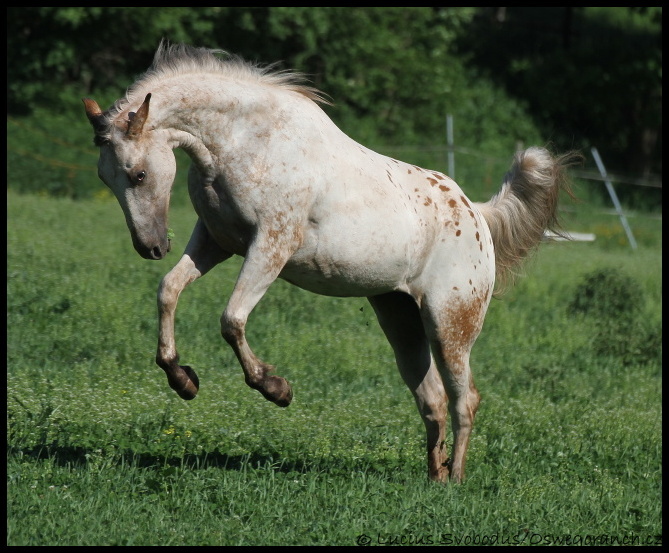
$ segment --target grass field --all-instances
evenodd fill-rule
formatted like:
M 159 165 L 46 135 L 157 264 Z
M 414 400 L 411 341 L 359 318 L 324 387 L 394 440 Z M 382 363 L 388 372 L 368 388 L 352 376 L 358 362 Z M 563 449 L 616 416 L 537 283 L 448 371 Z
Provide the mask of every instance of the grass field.
M 277 281 L 250 317 L 248 339 L 255 351 L 293 384 L 295 398 L 289 409 L 279 409 L 246 386 L 236 358 L 220 336 L 218 321 L 241 264 L 234 258 L 188 288 L 181 296 L 175 332 L 183 362 L 199 371 L 201 393 L 191 403 L 179 400 L 154 362 L 157 333 L 155 295 L 159 280 L 179 258 L 196 216 L 182 204 L 172 209 L 170 226 L 176 231 L 173 252 L 164 263 L 144 261 L 134 252 L 119 206 L 109 199 L 75 201 L 8 192 L 7 342 L 8 387 L 7 452 L 7 545 L 176 545 L 537 544 L 662 544 L 661 345 L 661 218 L 629 217 L 640 248 L 632 253 L 616 217 L 591 213 L 583 205 L 566 214 L 568 230 L 597 233 L 595 243 L 546 243 L 527 267 L 527 274 L 504 299 L 494 300 L 471 359 L 482 401 L 470 445 L 467 480 L 461 485 L 442 486 L 427 481 L 423 427 L 410 394 L 401 381 L 392 354 L 366 300 L 318 297 Z

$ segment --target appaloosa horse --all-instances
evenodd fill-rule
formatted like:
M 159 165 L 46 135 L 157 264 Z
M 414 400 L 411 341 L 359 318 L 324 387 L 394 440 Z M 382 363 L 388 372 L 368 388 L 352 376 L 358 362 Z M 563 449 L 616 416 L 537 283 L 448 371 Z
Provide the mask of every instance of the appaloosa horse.
M 136 250 L 143 258 L 160 260 L 169 252 L 168 207 L 177 165 L 172 149 L 182 147 L 193 161 L 187 180 L 192 203 L 199 217 L 182 258 L 161 282 L 158 293 L 159 339 L 156 362 L 165 371 L 170 386 L 184 399 L 194 399 L 200 385 L 194 370 L 180 363 L 174 339 L 174 318 L 178 297 L 186 286 L 235 253 L 245 260 L 221 318 L 221 333 L 238 357 L 248 385 L 279 406 L 288 406 L 293 396 L 290 384 L 254 354 L 245 337 L 246 319 L 275 279 L 281 278 L 304 289 L 324 295 L 367 297 L 394 351 L 401 375 L 413 394 L 426 428 L 429 477 L 438 481 L 463 480 L 466 452 L 479 399 L 469 364 L 470 352 L 480 331 L 496 280 L 503 282 L 517 264 L 540 243 L 545 229 L 555 227 L 559 191 L 566 187 L 565 172 L 570 156 L 553 157 L 546 149 L 533 147 L 517 154 L 499 193 L 486 203 L 472 203 L 450 177 L 375 153 L 346 136 L 317 105 L 326 101 L 316 89 L 304 85 L 301 75 L 248 63 L 220 51 L 160 43 L 151 68 L 105 113 L 93 99 L 83 99 L 100 151 L 98 174 L 119 200 Z M 452 459 L 447 456 L 446 437 L 447 406 L 451 417 L 454 443 Z

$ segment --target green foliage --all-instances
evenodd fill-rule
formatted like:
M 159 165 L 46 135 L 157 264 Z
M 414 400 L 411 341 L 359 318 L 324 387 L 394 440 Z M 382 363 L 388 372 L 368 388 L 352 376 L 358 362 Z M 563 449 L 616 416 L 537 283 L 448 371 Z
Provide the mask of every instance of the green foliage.
M 609 171 L 619 171 L 625 173 L 661 172 L 661 99 L 662 93 L 661 8 L 595 8 L 583 7 L 543 8 L 485 8 L 465 33 L 459 36 L 458 50 L 512 97 L 525 99 L 536 123 L 544 136 L 549 136 L 559 149 L 598 147 Z M 620 120 L 613 113 L 622 114 Z
M 14 7 L 8 9 L 8 45 L 12 55 L 8 56 L 8 72 L 13 78 L 8 79 L 8 103 L 12 113 L 26 113 L 37 105 L 52 108 L 65 100 L 64 95 L 84 96 L 93 89 L 97 90 L 122 87 L 121 91 L 130 84 L 132 77 L 145 70 L 157 45 L 164 36 L 174 41 L 196 42 L 212 47 L 211 36 L 214 21 L 230 8 L 203 8 L 167 7 L 160 10 L 144 7 Z M 200 33 L 205 41 L 197 40 Z
M 615 268 L 603 268 L 595 271 L 585 276 L 582 284 L 577 290 L 574 298 L 569 307 L 571 313 L 586 313 L 596 318 L 617 319 L 633 319 L 638 315 L 643 305 L 643 297 L 640 285 L 631 278 Z
M 636 362 L 654 362 L 661 363 L 662 344 L 661 339 L 661 327 L 646 314 L 646 301 L 641 286 L 632 278 L 615 268 L 608 267 L 598 269 L 586 275 L 577 288 L 574 297 L 569 306 L 569 313 L 587 315 L 596 330 L 594 338 L 594 350 L 599 355 L 607 355 L 621 359 L 627 363 Z
M 112 197 L 111 191 L 102 183 L 97 174 L 98 149 L 93 145 L 93 132 L 85 116 L 81 98 L 70 98 L 77 103 L 66 113 L 54 112 L 41 108 L 36 108 L 33 116 L 26 118 L 7 117 L 7 138 L 8 189 L 47 196 L 75 199 L 95 199 L 103 201 Z M 177 166 L 177 183 L 185 183 L 190 160 L 182 150 L 176 150 Z M 188 202 L 188 194 L 185 186 L 176 186 L 173 202 L 181 204 Z M 75 115 L 79 124 L 73 124 L 71 120 Z
M 55 197 L 67 197 L 73 199 L 92 198 L 103 189 L 97 174 L 97 149 L 93 145 L 90 125 L 71 125 L 71 115 L 51 112 L 40 108 L 35 110 L 34 116 L 29 118 L 19 118 L 7 117 L 7 133 L 8 143 L 7 154 L 8 176 L 8 188 L 28 193 L 37 193 Z M 82 104 L 79 117 L 84 113 Z
M 424 429 L 411 396 L 395 368 L 393 355 L 366 300 L 327 298 L 311 294 L 277 281 L 250 316 L 247 338 L 257 354 L 293 383 L 296 398 L 288 409 L 279 409 L 246 386 L 235 356 L 220 336 L 219 319 L 240 267 L 240 259 L 232 258 L 183 291 L 177 312 L 176 337 L 183 361 L 197 369 L 202 385 L 197 399 L 184 403 L 169 389 L 162 371 L 155 365 L 157 284 L 185 246 L 196 217 L 183 203 L 172 208 L 173 251 L 167 264 L 141 260 L 134 251 L 118 205 L 110 198 L 84 201 L 8 193 L 7 346 L 7 545 L 349 545 L 364 533 L 375 543 L 428 538 L 436 542 L 490 538 L 521 542 L 603 535 L 653 540 L 662 533 L 662 475 L 661 360 L 653 342 L 646 353 L 599 352 L 595 347 L 609 286 L 639 300 L 642 306 L 635 316 L 659 337 L 661 329 L 661 220 L 645 219 L 648 238 L 634 253 L 626 245 L 603 248 L 595 243 L 545 243 L 527 269 L 528 274 L 503 299 L 494 301 L 472 355 L 474 378 L 483 398 L 470 444 L 467 481 L 461 486 L 438 486 L 426 481 Z M 569 307 L 604 266 L 618 269 L 595 280 L 592 299 L 579 301 L 586 311 L 572 314 Z M 585 231 L 602 221 L 581 215 L 568 222 Z
M 334 98 L 335 108 L 327 108 L 328 114 L 356 140 L 377 145 L 418 144 L 426 146 L 443 143 L 446 114 L 455 116 L 458 147 L 485 151 L 492 156 L 506 156 L 519 143 L 553 143 L 558 150 L 598 146 L 610 170 L 647 176 L 661 172 L 661 8 L 450 8 L 410 7 L 395 8 L 291 7 L 164 7 L 159 10 L 143 7 L 9 7 L 8 14 L 8 113 L 15 117 L 32 114 L 39 106 L 79 120 L 81 106 L 73 107 L 86 94 L 112 102 L 148 67 L 160 39 L 224 49 L 262 63 L 280 62 L 282 66 L 308 73 L 315 85 Z M 629 190 L 631 202 L 645 203 Z M 654 194 L 652 204 L 660 203 L 659 194 Z

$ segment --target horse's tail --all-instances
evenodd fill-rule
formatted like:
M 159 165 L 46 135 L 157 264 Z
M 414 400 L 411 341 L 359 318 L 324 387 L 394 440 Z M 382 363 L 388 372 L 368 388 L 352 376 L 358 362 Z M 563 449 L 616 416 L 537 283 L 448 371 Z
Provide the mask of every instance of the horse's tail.
M 516 269 L 539 245 L 547 228 L 561 236 L 557 209 L 560 192 L 563 190 L 573 197 L 567 176 L 566 168 L 582 159 L 579 153 L 572 152 L 555 157 L 545 148 L 532 147 L 515 154 L 513 165 L 505 177 L 501 190 L 489 201 L 478 205 L 490 229 L 496 257 L 496 292 L 500 293 L 512 284 Z

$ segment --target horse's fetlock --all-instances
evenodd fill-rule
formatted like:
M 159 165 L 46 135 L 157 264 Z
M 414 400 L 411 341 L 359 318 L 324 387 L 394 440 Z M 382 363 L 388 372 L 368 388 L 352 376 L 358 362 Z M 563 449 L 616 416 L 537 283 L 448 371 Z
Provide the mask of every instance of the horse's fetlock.
M 179 356 L 177 355 L 171 358 L 167 358 L 158 353 L 155 359 L 156 364 L 161 368 L 166 371 L 171 370 L 175 367 L 179 366 L 178 364 L 179 360 Z
M 257 390 L 263 387 L 264 381 L 264 377 L 260 377 L 255 374 L 245 374 L 245 383 L 250 387 Z

